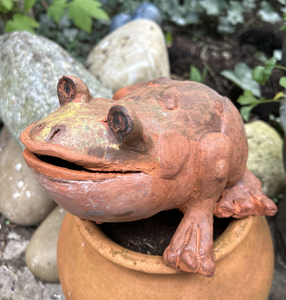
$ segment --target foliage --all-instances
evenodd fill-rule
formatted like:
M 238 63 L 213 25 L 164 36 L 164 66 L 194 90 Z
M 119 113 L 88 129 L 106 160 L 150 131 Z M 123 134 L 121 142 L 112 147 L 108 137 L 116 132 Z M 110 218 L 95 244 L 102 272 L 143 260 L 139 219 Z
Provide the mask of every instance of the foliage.
M 207 70 L 205 66 L 202 72 L 202 74 L 195 66 L 191 66 L 190 69 L 189 80 L 192 81 L 198 82 L 200 83 L 204 83 L 206 78 L 207 72 Z
M 91 32 L 92 26 L 92 18 L 97 19 L 105 20 L 109 20 L 109 17 L 101 7 L 103 5 L 99 1 L 93 0 L 72 0 L 70 3 L 66 0 L 54 0 L 48 10 L 48 16 L 54 19 L 56 23 L 59 23 L 61 16 L 65 15 L 66 10 L 68 10 L 69 16 L 74 22 L 75 26 L 89 33 Z
M 262 96 L 261 95 L 259 84 L 252 79 L 252 69 L 248 67 L 245 63 L 239 63 L 235 66 L 234 71 L 229 70 L 225 70 L 221 72 L 221 76 L 222 75 L 237 85 L 244 90 L 251 90 L 254 95 L 258 97 Z
M 0 0 L 0 12 L 1 16 L 4 16 L 3 20 L 7 19 L 6 27 L 5 28 L 5 32 L 9 32 L 17 30 L 26 30 L 34 33 L 34 29 L 39 27 L 40 26 L 38 22 L 32 18 L 28 16 L 28 13 L 31 7 L 32 7 L 36 0 L 25 0 L 25 4 L 24 5 L 25 10 L 26 11 L 22 12 L 18 9 L 18 0 Z M 11 18 L 7 18 L 8 14 L 9 15 L 13 16 Z
M 48 16 L 54 20 L 58 24 L 67 11 L 69 16 L 74 22 L 75 26 L 84 31 L 90 34 L 92 27 L 92 20 L 94 19 L 109 20 L 109 17 L 101 7 L 102 6 L 101 2 L 94 0 L 53 0 L 50 6 L 44 1 Z M 18 4 L 19 0 L 0 0 L 0 11 L 1 15 L 5 14 L 4 20 L 7 20 L 5 32 L 9 32 L 17 30 L 26 30 L 32 32 L 41 25 L 34 19 L 27 15 L 37 0 L 25 0 L 24 5 L 24 10 L 22 13 L 18 8 Z
M 6 32 L 10 32 L 18 30 L 24 30 L 32 32 L 34 32 L 34 28 L 38 28 L 40 26 L 38 22 L 37 22 L 33 19 L 25 15 L 19 14 L 18 13 L 13 16 L 13 19 L 7 22 L 5 30 Z
M 286 8 L 282 6 L 285 5 L 284 0 L 270 0 L 266 1 L 248 0 L 167 0 L 149 0 L 148 2 L 152 3 L 158 7 L 162 15 L 163 20 L 167 23 L 173 23 L 179 26 L 197 25 L 202 24 L 205 28 L 207 23 L 208 26 L 215 26 L 220 34 L 229 34 L 234 32 L 237 24 L 245 23 L 245 14 L 253 14 L 257 11 L 257 16 L 263 21 L 271 23 L 275 23 L 282 20 L 280 16 L 282 10 Z M 141 0 L 108 0 L 104 6 L 105 9 L 109 11 L 119 8 L 119 12 L 130 13 L 140 5 L 143 1 Z
M 272 102 L 285 102 L 286 95 L 282 92 L 278 92 L 272 99 L 267 99 L 256 94 L 257 90 L 252 88 L 248 85 L 244 85 L 244 78 L 238 76 L 234 79 L 238 79 L 236 81 L 231 78 L 228 74 L 229 71 L 224 71 L 220 73 L 235 83 L 243 89 L 244 89 L 244 93 L 237 100 L 238 103 L 242 105 L 240 111 L 242 118 L 246 121 L 248 121 L 251 110 L 255 107 L 260 104 Z M 271 75 L 274 68 L 278 68 L 282 69 L 286 71 L 286 69 L 282 66 L 276 65 L 277 59 L 273 57 L 266 61 L 264 66 L 258 66 L 254 69 L 252 73 L 252 77 L 253 81 L 257 84 L 259 83 L 264 85 Z M 279 81 L 280 86 L 286 88 L 286 77 L 282 76 Z M 235 69 L 237 68 L 239 64 L 235 65 Z M 235 73 L 235 72 L 230 71 L 230 74 Z M 247 77 L 246 73 L 244 77 Z M 254 97 L 258 96 L 259 98 Z

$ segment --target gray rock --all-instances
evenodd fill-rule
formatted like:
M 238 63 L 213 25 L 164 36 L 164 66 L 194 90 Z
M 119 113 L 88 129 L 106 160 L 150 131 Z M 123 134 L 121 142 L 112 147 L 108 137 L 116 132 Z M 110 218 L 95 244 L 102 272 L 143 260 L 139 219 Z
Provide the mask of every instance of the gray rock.
M 35 232 L 31 239 L 28 247 L 26 251 L 26 261 L 27 265 L 34 275 L 47 281 L 54 282 L 59 281 L 59 277 L 57 267 L 57 245 L 58 237 L 60 229 L 63 219 L 65 215 L 65 210 L 57 206 L 50 214 L 42 223 Z
M 45 283 L 45 288 L 43 294 L 43 300 L 65 300 L 65 297 L 60 284 Z
M 57 44 L 41 36 L 39 36 L 26 32 L 22 31 L 5 34 L 0 37 L 0 117 L 4 122 L 13 136 L 18 141 L 21 132 L 31 123 L 42 118 L 59 107 L 59 104 L 56 91 L 57 81 L 64 75 L 74 75 L 80 77 L 89 87 L 92 95 L 107 98 L 111 98 L 111 92 L 105 88 L 78 62 Z
M 272 197 L 276 196 L 283 188 L 285 186 L 286 180 L 283 168 L 282 155 L 282 139 L 279 135 L 276 130 L 263 121 L 255 121 L 244 125 L 248 139 L 249 151 L 247 163 L 247 166 L 251 172 L 255 174 L 262 184 L 262 189 L 265 195 Z
M 13 297 L 13 300 L 42 300 L 43 286 L 37 282 L 36 282 L 35 278 L 28 268 L 26 267 L 25 266 L 23 271 L 18 270 L 16 274 L 17 274 L 18 279 L 15 285 L 15 289 Z
M 22 151 L 17 142 L 10 135 L 6 127 L 5 127 L 0 138 L 0 211 L 8 219 L 17 224 L 28 226 L 37 224 L 43 220 L 44 218 L 56 205 L 52 199 L 48 196 L 37 182 L 26 164 L 22 155 Z
M 28 268 L 24 266 L 23 270 L 18 270 L 15 274 L 11 269 L 4 265 L 0 266 L 0 299 L 3 300 L 49 300 L 53 299 L 66 300 L 64 295 L 60 284 L 54 284 L 48 283 L 44 284 L 40 281 L 36 281 L 34 276 Z
M 3 265 L 1 266 L 0 267 L 0 294 L 1 298 L 0 299 L 12 299 L 14 293 L 14 289 L 15 283 L 17 280 L 17 275 L 8 268 L 7 266 Z
M 160 77 L 169 77 L 170 75 L 168 55 L 164 37 L 161 28 L 155 22 L 148 20 L 136 20 L 125 25 L 114 31 L 104 38 L 91 52 L 88 57 L 86 64 L 91 73 L 103 83 L 106 87 L 111 88 L 114 92 L 123 87 L 131 84 L 154 79 Z
M 26 250 L 28 243 L 28 241 L 27 241 L 12 240 L 8 242 L 5 248 L 3 256 L 3 259 L 8 260 L 10 260 L 18 257 Z

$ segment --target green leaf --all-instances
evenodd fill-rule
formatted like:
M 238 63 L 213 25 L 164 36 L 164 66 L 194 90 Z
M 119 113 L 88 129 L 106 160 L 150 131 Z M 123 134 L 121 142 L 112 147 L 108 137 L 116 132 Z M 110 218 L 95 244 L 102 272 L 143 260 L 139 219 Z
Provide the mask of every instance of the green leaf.
M 104 12 L 104 10 L 100 8 L 101 4 L 100 2 L 93 0 L 73 0 L 69 5 L 69 14 L 70 18 L 74 20 L 75 25 L 81 29 L 89 33 L 91 32 L 92 24 L 92 18 L 105 20 L 109 20 L 109 19 L 108 15 Z
M 280 22 L 282 19 L 278 13 L 274 11 L 273 7 L 266 1 L 262 1 L 260 5 L 261 5 L 261 9 L 258 12 L 258 14 L 263 21 L 268 22 L 273 24 L 277 22 Z
M 49 18 L 53 18 L 57 24 L 58 23 L 59 23 L 62 16 L 65 15 L 65 10 L 67 7 L 67 0 L 54 0 L 48 10 L 48 14 L 47 14 Z
M 234 26 L 232 26 L 228 19 L 226 18 L 228 17 L 224 17 L 220 16 L 219 19 L 219 23 L 217 29 L 220 34 L 230 34 L 234 32 L 235 30 Z
M 239 23 L 243 23 L 244 21 L 243 13 L 244 11 L 243 5 L 235 1 L 230 1 L 230 5 L 227 9 L 227 18 L 230 23 L 234 25 L 238 24 Z
M 197 82 L 202 83 L 202 76 L 200 72 L 195 66 L 191 66 L 190 71 L 190 73 L 189 77 L 190 81 L 194 81 Z
M 244 106 L 240 108 L 240 112 L 241 116 L 245 121 L 249 121 L 249 118 L 251 110 L 257 105 L 252 106 L 254 105 L 250 105 L 248 106 Z
M 207 15 L 212 15 L 216 16 L 220 15 L 222 11 L 226 6 L 226 2 L 223 0 L 201 0 L 203 1 L 199 1 L 200 5 L 206 10 Z
M 25 0 L 25 4 L 24 5 L 26 13 L 27 12 L 29 12 L 29 11 L 36 1 L 37 0 Z
M 243 94 L 243 95 L 240 96 L 237 100 L 238 103 L 242 105 L 247 105 L 258 104 L 258 99 L 254 97 L 251 91 L 252 90 L 245 90 Z
M 13 0 L 0 0 L 0 6 L 1 6 L 8 11 L 10 11 L 12 9 L 13 5 Z
M 286 88 L 286 76 L 285 78 L 284 76 L 280 78 L 279 83 L 282 87 Z
M 253 80 L 254 80 L 259 83 L 264 84 L 265 84 L 264 73 L 264 67 L 260 66 L 257 66 L 252 73 L 252 76 Z
M 6 25 L 5 32 L 10 32 L 20 30 L 18 31 L 23 31 L 25 30 L 34 33 L 34 28 L 38 28 L 40 26 L 38 22 L 37 22 L 33 19 L 27 16 L 19 14 L 15 14 L 13 17 L 13 20 L 8 21 Z
M 235 65 L 234 71 L 229 70 L 225 70 L 220 73 L 228 79 L 240 87 L 244 90 L 251 90 L 253 95 L 259 97 L 261 96 L 259 84 L 252 79 L 252 69 L 248 67 L 245 63 L 239 63 Z
M 256 67 L 253 72 L 252 75 L 253 80 L 263 85 L 264 85 L 271 75 L 272 73 L 273 68 L 274 68 L 278 58 L 272 57 L 265 62 L 265 67 L 259 66 Z

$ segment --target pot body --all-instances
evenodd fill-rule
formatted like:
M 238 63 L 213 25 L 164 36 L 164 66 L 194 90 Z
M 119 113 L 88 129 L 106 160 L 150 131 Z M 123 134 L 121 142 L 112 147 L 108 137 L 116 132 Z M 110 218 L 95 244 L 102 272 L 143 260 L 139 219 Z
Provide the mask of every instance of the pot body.
M 62 225 L 58 241 L 58 267 L 60 279 L 66 299 L 80 300 L 85 299 L 111 300 L 138 299 L 154 300 L 158 299 L 171 300 L 181 299 L 204 300 L 209 299 L 266 300 L 270 290 L 274 267 L 274 256 L 271 236 L 267 222 L 264 217 L 249 217 L 245 219 L 232 221 L 226 230 L 214 243 L 214 255 L 216 263 L 216 270 L 214 276 L 209 278 L 196 274 L 178 272 L 166 266 L 161 256 L 150 256 L 133 252 L 118 245 L 105 236 L 94 222 L 82 220 L 67 213 Z

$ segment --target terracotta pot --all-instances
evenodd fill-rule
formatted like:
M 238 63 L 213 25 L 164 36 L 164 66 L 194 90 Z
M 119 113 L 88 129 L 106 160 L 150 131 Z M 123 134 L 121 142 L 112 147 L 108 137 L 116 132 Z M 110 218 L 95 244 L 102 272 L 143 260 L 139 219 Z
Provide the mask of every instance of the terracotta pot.
M 186 299 L 225 299 L 246 300 L 267 299 L 271 287 L 274 265 L 274 256 L 271 236 L 265 217 L 249 217 L 244 219 L 232 221 L 224 232 L 214 243 L 214 253 L 216 264 L 216 270 L 214 276 L 209 278 L 196 274 L 178 272 L 166 266 L 161 256 L 153 256 L 145 255 L 131 251 L 120 246 L 107 237 L 94 222 L 82 220 L 67 213 L 60 232 L 58 247 L 58 269 L 62 286 L 66 299 L 80 300 L 105 299 L 111 300 L 132 299 L 146 299 L 150 300 L 161 299 L 167 300 Z

